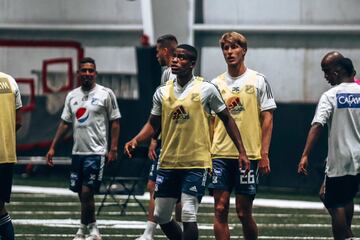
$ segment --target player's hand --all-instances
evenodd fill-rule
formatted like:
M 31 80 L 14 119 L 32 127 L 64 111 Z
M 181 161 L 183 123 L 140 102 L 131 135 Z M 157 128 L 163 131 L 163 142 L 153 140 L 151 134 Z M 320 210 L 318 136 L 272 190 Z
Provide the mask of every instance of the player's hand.
M 302 156 L 302 157 L 298 165 L 298 169 L 297 171 L 299 174 L 308 175 L 307 169 L 308 163 L 308 157 L 306 156 Z
M 259 170 L 260 174 L 264 175 L 268 175 L 271 171 L 270 167 L 270 163 L 269 159 L 268 154 L 262 154 L 261 159 L 259 163 Z
M 151 143 L 150 143 L 148 151 L 148 155 L 149 159 L 154 160 L 157 158 L 156 150 L 157 146 L 157 140 L 155 139 L 151 139 Z
M 47 154 L 46 153 L 46 158 L 47 164 L 48 166 L 53 167 L 54 165 L 53 161 L 53 157 L 55 153 L 55 152 L 54 148 L 50 148 Z
M 133 139 L 131 140 L 125 144 L 124 148 L 124 152 L 128 157 L 132 158 L 133 155 L 132 155 L 134 151 L 138 144 L 137 140 L 135 139 Z
M 241 153 L 240 152 L 238 161 L 239 163 L 239 168 L 240 170 L 244 170 L 245 171 L 244 174 L 247 175 L 250 170 L 250 162 L 246 154 Z
M 111 163 L 111 162 L 116 160 L 117 158 L 117 153 L 118 155 L 117 150 L 118 149 L 110 149 L 110 150 L 107 155 L 107 164 Z

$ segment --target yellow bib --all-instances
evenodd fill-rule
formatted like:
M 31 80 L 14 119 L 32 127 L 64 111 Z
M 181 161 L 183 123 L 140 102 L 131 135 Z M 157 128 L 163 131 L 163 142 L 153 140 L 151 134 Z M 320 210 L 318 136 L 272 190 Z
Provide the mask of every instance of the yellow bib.
M 211 148 L 209 129 L 210 115 L 205 111 L 201 101 L 200 92 L 203 79 L 196 77 L 192 88 L 186 97 L 181 100 L 176 98 L 174 92 L 174 80 L 170 80 L 166 83 L 165 92 L 162 103 L 162 122 L 161 126 L 162 136 L 162 147 L 160 157 L 160 168 L 167 169 L 178 169 L 207 168 L 211 168 L 211 161 L 210 146 Z
M 16 120 L 15 99 L 15 95 L 12 88 L 9 80 L 3 76 L 0 76 L 0 163 L 16 163 Z
M 215 83 L 218 87 L 230 113 L 234 119 L 241 135 L 242 139 L 248 158 L 253 160 L 257 160 L 261 159 L 260 150 L 261 152 L 261 142 L 262 134 L 260 122 L 260 109 L 257 98 L 256 91 L 256 73 L 252 74 L 246 81 L 244 86 L 241 89 L 232 91 L 227 87 L 225 80 L 225 73 L 217 77 Z M 231 159 L 238 158 L 238 151 L 231 139 L 228 135 L 224 126 L 220 119 L 216 116 L 214 126 L 214 133 L 211 151 L 212 155 L 212 158 L 227 158 Z

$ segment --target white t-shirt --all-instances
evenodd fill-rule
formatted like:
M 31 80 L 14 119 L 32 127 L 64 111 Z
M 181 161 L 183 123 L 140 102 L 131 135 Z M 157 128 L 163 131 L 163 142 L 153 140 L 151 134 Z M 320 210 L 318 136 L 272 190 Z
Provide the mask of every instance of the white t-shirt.
M 250 77 L 255 73 L 256 73 L 257 79 L 255 87 L 259 105 L 260 107 L 260 111 L 271 110 L 269 109 L 274 109 L 276 108 L 276 104 L 273 96 L 271 88 L 269 84 L 266 80 L 265 76 L 255 71 L 248 68 L 247 69 L 241 76 L 235 77 L 230 76 L 228 72 L 225 73 L 225 81 L 228 88 L 236 92 L 236 91 L 240 91 L 245 85 L 248 78 Z M 216 84 L 216 78 L 211 81 L 211 82 L 215 84 Z
M 217 88 L 212 84 L 203 80 L 200 92 L 201 102 L 204 107 L 205 111 L 210 114 L 212 110 L 216 113 L 223 111 L 226 107 L 226 106 Z M 162 105 L 163 97 L 165 93 L 165 86 L 160 86 L 154 94 L 153 99 L 153 106 L 151 112 L 151 114 L 159 116 L 162 114 Z M 194 84 L 194 76 L 186 85 L 182 87 L 178 84 L 176 80 L 174 82 L 174 93 L 176 98 L 180 100 L 185 98 L 188 94 L 192 88 Z
M 171 67 L 166 67 L 163 72 L 161 76 L 161 85 L 165 83 L 169 80 L 172 80 L 176 78 L 176 75 L 172 73 L 172 71 Z
M 115 96 L 112 90 L 97 84 L 96 86 L 88 92 L 84 91 L 79 87 L 69 92 L 66 98 L 63 112 L 61 118 L 66 122 L 73 123 L 73 130 L 74 144 L 72 153 L 78 155 L 89 155 L 93 154 L 102 155 L 106 155 L 108 148 L 108 143 L 109 121 L 121 118 L 121 116 Z
M 328 152 L 326 168 L 326 174 L 330 177 L 337 177 L 347 175 L 355 175 L 360 173 L 360 85 L 353 83 L 342 83 L 339 85 L 334 87 L 321 95 L 312 124 L 317 123 L 323 125 L 327 124 L 329 129 L 328 136 Z

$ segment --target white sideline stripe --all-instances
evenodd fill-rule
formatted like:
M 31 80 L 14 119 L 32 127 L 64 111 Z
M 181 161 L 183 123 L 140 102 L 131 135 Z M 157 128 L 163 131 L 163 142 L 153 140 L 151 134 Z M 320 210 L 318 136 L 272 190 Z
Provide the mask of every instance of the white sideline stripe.
M 273 217 L 287 217 L 285 218 L 294 217 L 318 218 L 326 218 L 326 219 L 330 218 L 329 214 L 328 214 L 324 212 L 324 214 L 282 214 L 260 213 L 253 213 L 253 216 L 256 217 L 270 218 Z M 78 215 L 80 215 L 80 211 L 51 211 L 53 212 L 45 211 L 11 211 L 11 216 L 18 215 L 46 215 L 44 214 L 53 215 L 59 215 L 57 216 L 65 215 L 65 216 L 73 214 Z M 127 211 L 126 212 L 126 216 L 144 216 L 144 212 L 140 211 L 133 212 Z M 119 216 L 120 214 L 121 213 L 114 211 L 110 211 L 112 212 L 102 212 L 101 215 L 104 216 Z M 213 212 L 206 213 L 202 212 L 198 212 L 197 216 L 211 217 L 215 216 Z M 229 216 L 237 216 L 237 214 L 233 212 L 229 212 Z M 360 219 L 360 215 L 356 215 L 352 217 L 354 218 L 352 219 Z
M 15 225 L 30 225 L 52 227 L 77 228 L 80 223 L 78 219 L 20 219 L 16 219 L 12 221 Z M 145 229 L 147 221 L 140 221 L 118 220 L 97 220 L 98 228 L 105 228 L 109 227 L 112 229 Z M 331 228 L 331 224 L 271 224 L 267 224 L 259 223 L 258 226 L 264 228 Z M 206 230 L 213 230 L 213 224 L 202 223 L 198 223 L 199 229 Z M 241 223 L 237 223 L 233 224 L 229 224 L 229 228 L 232 229 L 241 227 Z M 352 225 L 352 228 L 359 229 L 360 225 Z
M 318 202 L 302 201 L 290 200 L 270 199 L 266 199 L 256 198 L 254 201 L 254 207 L 266 207 L 283 208 L 306 209 L 325 209 L 322 203 Z M 14 193 L 24 193 L 47 194 L 51 195 L 72 196 L 77 196 L 77 194 L 70 191 L 70 190 L 62 188 L 37 187 L 25 186 L 13 186 L 12 191 Z M 201 203 L 213 204 L 214 202 L 213 198 L 209 196 L 204 196 Z M 137 199 L 142 200 L 149 200 L 149 193 L 145 193 L 145 194 L 141 196 L 137 196 Z M 355 212 L 360 212 L 360 206 L 357 204 L 354 209 Z M 230 203 L 235 205 L 235 198 L 231 196 Z M 128 197 L 123 195 L 119 195 L 119 199 Z
M 259 236 L 258 239 L 277 239 L 282 240 L 280 239 L 303 240 L 330 240 L 334 238 L 330 237 L 303 237 L 283 236 Z M 74 236 L 73 234 L 16 234 L 16 237 L 56 237 L 61 238 L 59 237 L 66 238 L 70 238 Z M 102 234 L 102 237 L 118 237 L 135 238 L 139 236 L 140 235 L 132 234 Z M 215 239 L 215 237 L 213 236 L 199 236 L 200 239 Z M 165 235 L 154 235 L 155 239 L 165 239 Z M 241 237 L 239 236 L 232 236 L 229 238 L 234 239 L 238 239 Z M 354 238 L 352 239 L 356 239 L 358 238 Z

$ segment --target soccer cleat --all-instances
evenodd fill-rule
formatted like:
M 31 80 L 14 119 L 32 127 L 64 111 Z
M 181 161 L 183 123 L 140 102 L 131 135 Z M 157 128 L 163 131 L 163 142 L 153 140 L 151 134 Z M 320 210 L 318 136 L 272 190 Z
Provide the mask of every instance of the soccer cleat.
M 91 234 L 84 240 L 102 240 L 101 236 L 96 234 Z
M 75 240 L 85 240 L 85 235 L 83 234 L 76 234 L 74 238 L 72 239 Z

